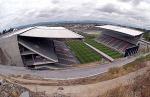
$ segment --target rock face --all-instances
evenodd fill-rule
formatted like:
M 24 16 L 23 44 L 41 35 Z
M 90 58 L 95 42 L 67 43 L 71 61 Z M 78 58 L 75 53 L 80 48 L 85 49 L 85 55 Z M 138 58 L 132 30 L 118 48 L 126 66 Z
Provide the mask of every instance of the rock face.
M 0 89 L 0 96 L 3 97 L 19 97 L 19 95 L 23 92 L 28 90 L 24 88 L 15 84 L 7 82 L 8 81 L 4 80 L 1 82 Z
M 23 87 L 17 84 L 12 83 L 7 81 L 7 80 L 0 79 L 0 97 L 50 97 L 46 95 L 45 92 L 37 92 L 35 93 L 36 92 L 31 92 L 30 90 Z
M 18 97 L 29 97 L 29 92 L 27 91 L 25 92 L 24 92 Z

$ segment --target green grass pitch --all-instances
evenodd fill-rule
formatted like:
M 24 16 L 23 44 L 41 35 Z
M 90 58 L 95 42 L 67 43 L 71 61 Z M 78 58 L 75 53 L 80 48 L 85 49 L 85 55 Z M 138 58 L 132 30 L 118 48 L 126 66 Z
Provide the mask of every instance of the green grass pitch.
M 101 59 L 101 58 L 98 54 L 93 51 L 86 45 L 82 42 L 77 40 L 70 40 L 72 41 L 67 41 L 66 43 L 71 50 L 73 52 L 74 52 L 76 56 L 82 64 L 91 62 L 100 61 Z
M 108 55 L 113 58 L 118 58 L 122 57 L 122 54 L 117 51 L 115 51 L 109 48 L 102 44 L 97 42 L 93 39 L 87 39 L 84 41 L 96 48 Z

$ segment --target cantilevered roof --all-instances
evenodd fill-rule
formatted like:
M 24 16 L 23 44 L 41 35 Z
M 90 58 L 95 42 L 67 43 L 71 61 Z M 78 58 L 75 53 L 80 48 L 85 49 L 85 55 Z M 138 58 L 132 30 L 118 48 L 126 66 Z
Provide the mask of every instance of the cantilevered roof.
M 143 32 L 141 31 L 136 30 L 128 28 L 117 26 L 109 25 L 106 25 L 102 26 L 95 26 L 101 28 L 115 31 L 129 35 L 133 36 L 137 36 L 143 34 Z
M 9 33 L 7 33 L 3 35 L 1 35 L 0 39 L 1 37 L 1 39 L 10 37 L 14 35 L 17 35 L 23 33 L 32 29 L 34 29 L 34 27 L 30 27 L 22 29 Z
M 25 47 L 33 52 L 38 54 L 47 59 L 54 62 L 58 62 L 58 59 L 54 51 L 53 47 L 48 47 L 50 46 L 46 43 L 45 42 L 44 40 L 42 41 L 39 42 L 41 43 L 37 42 L 30 41 L 27 39 L 19 39 L 19 43 Z
M 38 26 L 40 27 L 36 27 L 23 33 L 19 34 L 21 36 L 34 37 L 49 38 L 79 38 L 79 39 L 84 37 L 82 36 L 63 27 L 52 27 Z

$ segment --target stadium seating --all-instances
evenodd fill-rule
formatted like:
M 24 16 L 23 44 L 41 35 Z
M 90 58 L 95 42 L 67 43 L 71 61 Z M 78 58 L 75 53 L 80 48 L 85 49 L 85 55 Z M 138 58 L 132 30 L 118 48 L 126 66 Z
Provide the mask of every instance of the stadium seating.
M 127 48 L 134 46 L 134 44 L 132 44 L 124 40 L 118 39 L 120 38 L 113 37 L 109 35 L 102 34 L 98 39 L 98 41 L 109 47 L 113 48 L 123 53 L 124 53 Z
M 76 58 L 67 47 L 65 43 L 61 41 L 58 41 L 54 40 L 55 51 L 57 55 L 59 61 L 60 62 L 56 64 L 65 65 L 79 64 L 79 62 Z

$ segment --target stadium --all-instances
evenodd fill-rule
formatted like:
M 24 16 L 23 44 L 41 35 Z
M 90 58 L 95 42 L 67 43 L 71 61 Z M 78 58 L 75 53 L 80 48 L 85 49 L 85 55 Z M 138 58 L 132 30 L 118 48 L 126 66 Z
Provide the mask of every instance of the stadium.
M 47 64 L 53 64 L 57 65 L 62 64 L 77 64 L 78 62 L 74 56 L 70 53 L 69 49 L 67 49 L 63 42 L 63 40 L 70 39 L 79 39 L 79 40 L 83 39 L 83 36 L 77 34 L 69 30 L 62 27 L 29 27 L 31 28 L 27 28 L 16 31 L 7 35 L 1 36 L 0 45 L 0 52 L 2 57 L 1 58 L 1 63 L 5 65 L 10 65 L 21 66 L 30 67 L 39 66 Z
M 102 26 L 95 26 L 94 28 L 99 34 L 95 36 L 94 37 L 86 33 L 81 33 L 85 31 L 83 31 L 79 30 L 74 32 L 65 28 L 66 27 L 50 27 L 42 26 L 32 27 L 26 28 L 6 34 L 0 36 L 0 55 L 2 56 L 0 59 L 0 63 L 4 65 L 18 66 L 22 66 L 32 68 L 38 67 L 49 66 L 53 69 L 57 68 L 62 67 L 66 68 L 67 67 L 96 62 L 102 63 L 103 61 L 112 62 L 116 60 L 116 59 L 120 59 L 124 57 L 131 56 L 137 53 L 140 45 L 139 40 L 142 38 L 143 32 L 123 27 L 108 25 L 104 25 Z
M 97 27 L 102 29 L 103 30 L 101 35 L 100 36 L 97 40 L 97 41 L 102 43 L 110 47 L 111 48 L 116 50 L 124 54 L 125 58 L 126 56 L 130 56 L 137 53 L 138 52 L 139 44 L 140 46 L 139 41 L 142 38 L 143 32 L 127 28 L 123 27 L 109 25 L 105 25 L 103 26 L 97 26 Z

